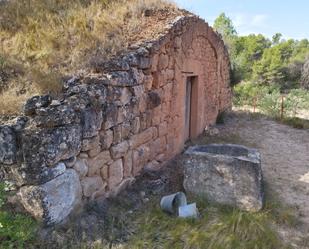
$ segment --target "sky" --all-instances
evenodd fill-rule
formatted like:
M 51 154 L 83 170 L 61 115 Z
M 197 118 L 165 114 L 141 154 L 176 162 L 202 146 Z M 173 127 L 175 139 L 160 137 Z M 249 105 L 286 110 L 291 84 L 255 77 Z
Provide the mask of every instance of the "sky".
M 285 39 L 290 39 L 288 38 L 298 39 L 309 38 L 309 0 L 228 0 L 174 0 L 178 5 L 200 16 L 212 25 L 216 17 L 220 15 L 223 12 L 232 19 L 234 25 L 239 35 L 247 35 L 253 33 L 258 34 L 260 33 L 270 38 L 276 33 L 281 33 Z

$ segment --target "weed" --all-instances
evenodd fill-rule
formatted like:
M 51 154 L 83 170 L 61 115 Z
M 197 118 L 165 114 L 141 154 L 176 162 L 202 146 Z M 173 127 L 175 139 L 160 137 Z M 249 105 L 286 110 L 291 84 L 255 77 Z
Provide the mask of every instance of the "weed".
M 291 126 L 298 129 L 309 129 L 309 120 L 303 119 L 296 117 L 291 117 L 289 118 L 285 118 L 282 120 L 278 120 L 278 121 L 283 123 L 284 124 Z
M 34 239 L 37 226 L 36 222 L 31 218 L 27 216 L 22 214 L 18 214 L 13 212 L 4 210 L 4 206 L 6 202 L 6 196 L 5 185 L 1 183 L 0 188 L 0 247 L 4 249 L 15 248 L 25 248 L 26 244 Z
M 267 249 L 284 248 L 272 226 L 272 217 L 268 211 L 264 211 L 256 213 L 251 213 L 242 211 L 224 206 L 214 205 L 204 201 L 198 200 L 198 204 L 201 215 L 201 218 L 197 220 L 187 219 L 179 219 L 167 215 L 157 208 L 153 208 L 148 212 L 144 212 L 134 223 L 137 228 L 136 232 L 125 248 L 173 248 L 178 249 L 186 248 L 231 249 L 243 248 L 250 249 L 260 248 Z
M 126 49 L 134 39 L 145 40 L 152 38 L 153 34 L 142 33 L 147 29 L 147 20 L 142 13 L 147 9 L 157 10 L 164 8 L 175 9 L 173 5 L 163 0 L 70 0 L 65 1 L 51 0 L 12 0 L 0 2 L 0 34 L 1 38 L 0 43 L 1 50 L 0 63 L 0 79 L 2 68 L 10 61 L 16 61 L 23 65 L 23 73 L 18 74 L 19 77 L 9 77 L 5 78 L 6 83 L 0 85 L 9 85 L 8 93 L 0 91 L 0 108 L 4 114 L 18 113 L 25 99 L 30 95 L 51 92 L 59 92 L 61 88 L 61 76 L 71 74 L 80 69 L 99 67 L 100 63 L 118 54 Z M 24 94 L 16 94 L 23 84 L 28 85 Z M 12 68 L 17 67 L 17 63 L 13 63 Z M 27 88 L 33 88 L 29 93 Z M 7 99 L 9 95 L 13 100 Z

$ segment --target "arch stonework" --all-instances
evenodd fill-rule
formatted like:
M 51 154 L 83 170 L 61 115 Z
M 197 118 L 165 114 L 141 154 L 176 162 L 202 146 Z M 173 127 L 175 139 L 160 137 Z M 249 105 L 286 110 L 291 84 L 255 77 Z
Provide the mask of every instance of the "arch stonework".
M 218 114 L 231 108 L 230 69 L 228 53 L 220 37 L 202 20 L 195 16 L 188 16 L 177 19 L 169 25 L 166 32 L 153 41 L 146 42 L 118 57 L 104 63 L 98 71 L 80 74 L 66 81 L 62 98 L 52 100 L 49 96 L 37 96 L 28 100 L 24 109 L 25 115 L 0 126 L 0 166 L 2 178 L 12 181 L 16 187 L 18 200 L 29 213 L 48 224 L 60 222 L 79 204 L 102 195 L 115 194 L 139 174 L 144 166 L 152 168 L 165 162 L 181 152 L 187 139 L 196 137 L 208 126 L 215 123 Z

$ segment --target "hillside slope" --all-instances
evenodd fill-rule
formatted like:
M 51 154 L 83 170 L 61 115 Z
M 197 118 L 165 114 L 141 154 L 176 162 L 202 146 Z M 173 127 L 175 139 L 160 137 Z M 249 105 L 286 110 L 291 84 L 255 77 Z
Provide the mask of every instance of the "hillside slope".
M 115 1 L 107 0 L 69 0 L 65 1 L 53 0 L 12 0 L 0 2 L 0 114 L 1 115 L 10 115 L 19 113 L 25 100 L 31 96 L 44 93 L 56 94 L 61 92 L 63 79 L 80 71 L 99 71 L 103 62 L 118 54 L 149 40 L 157 38 L 159 34 L 163 32 L 167 24 L 177 17 L 187 15 L 185 11 L 179 9 L 174 5 L 162 0 L 119 0 Z

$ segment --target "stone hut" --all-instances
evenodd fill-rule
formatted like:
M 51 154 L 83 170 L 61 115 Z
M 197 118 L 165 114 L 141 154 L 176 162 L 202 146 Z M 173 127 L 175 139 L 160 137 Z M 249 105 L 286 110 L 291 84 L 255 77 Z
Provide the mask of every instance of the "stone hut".
M 65 82 L 63 94 L 58 99 L 52 99 L 49 95 L 32 97 L 25 105 L 23 115 L 0 126 L 0 158 L 1 178 L 13 182 L 17 193 L 15 199 L 32 215 L 48 224 L 53 224 L 59 222 L 69 215 L 75 207 L 87 200 L 116 193 L 139 174 L 144 167 L 156 167 L 181 152 L 186 141 L 199 135 L 207 126 L 215 123 L 218 114 L 231 108 L 230 69 L 228 53 L 219 35 L 201 19 L 193 15 L 178 18 L 168 25 L 166 31 L 156 40 L 144 42 L 141 46 L 134 47 L 120 56 L 100 65 L 100 71 L 74 76 Z

